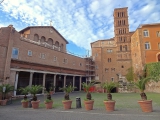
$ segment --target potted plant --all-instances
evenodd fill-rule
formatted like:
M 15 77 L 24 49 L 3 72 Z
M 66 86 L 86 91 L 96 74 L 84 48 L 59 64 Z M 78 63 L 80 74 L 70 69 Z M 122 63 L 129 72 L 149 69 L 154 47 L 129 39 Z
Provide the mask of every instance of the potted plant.
M 8 96 L 8 93 L 12 91 L 14 91 L 14 86 L 12 86 L 9 84 L 2 84 L 0 87 L 0 91 L 2 94 L 2 100 L 0 100 L 0 104 L 2 105 L 6 105 L 7 102 L 9 97 L 11 96 Z
M 34 96 L 33 97 L 31 102 L 32 106 L 33 109 L 37 109 L 39 106 L 39 104 L 40 100 L 37 100 L 37 98 L 36 94 L 41 91 L 43 87 L 40 85 L 32 85 L 30 89 L 30 93 Z
M 116 86 L 117 88 L 117 84 L 113 82 L 105 82 L 102 86 L 107 92 L 107 99 L 105 100 L 104 101 L 105 106 L 106 110 L 110 112 L 113 111 L 114 111 L 115 106 L 115 102 L 116 101 L 112 100 L 111 90 L 115 88 Z
M 140 94 L 142 100 L 139 100 L 138 102 L 143 112 L 152 112 L 152 100 L 147 100 L 147 97 L 144 91 L 146 88 L 147 87 L 145 87 L 147 83 L 151 78 L 150 77 L 144 78 L 146 77 L 142 77 L 142 78 L 138 80 L 138 81 L 134 83 L 137 88 L 139 89 L 141 93 Z
M 51 88 L 50 86 L 49 91 L 50 95 L 53 95 L 55 86 L 54 87 L 53 83 L 51 83 Z
M 46 107 L 46 109 L 52 109 L 53 102 L 53 98 L 52 100 L 50 93 L 46 91 L 47 93 L 47 98 L 44 102 Z
M 28 106 L 28 100 L 26 95 L 29 93 L 30 89 L 30 87 L 28 86 L 24 88 L 22 86 L 19 90 L 21 93 L 22 95 L 23 93 L 24 97 L 22 101 L 21 101 L 23 108 L 27 108 Z
M 87 83 L 82 83 L 83 89 L 85 89 L 85 91 L 87 94 L 86 93 L 86 98 L 84 100 L 85 109 L 88 110 L 92 110 L 93 108 L 94 100 L 92 98 L 91 94 L 89 90 L 90 90 L 90 87 L 94 86 L 94 83 L 96 82 L 91 82 Z
M 70 100 L 69 93 L 73 91 L 76 87 L 74 87 L 71 85 L 67 86 L 66 84 L 66 87 L 62 88 L 59 88 L 59 89 L 64 91 L 65 92 L 64 99 L 62 102 L 63 103 L 64 109 L 70 109 L 71 108 L 72 100 Z

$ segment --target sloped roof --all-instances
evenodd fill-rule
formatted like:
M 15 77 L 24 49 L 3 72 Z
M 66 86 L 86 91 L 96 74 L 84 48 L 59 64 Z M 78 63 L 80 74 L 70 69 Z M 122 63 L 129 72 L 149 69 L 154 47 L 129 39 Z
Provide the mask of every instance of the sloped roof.
M 58 34 L 62 37 L 62 40 L 63 38 L 65 42 L 66 40 L 67 45 L 69 43 L 56 29 L 52 26 L 29 26 L 19 31 L 19 33 L 21 33 L 31 28 L 51 28 Z

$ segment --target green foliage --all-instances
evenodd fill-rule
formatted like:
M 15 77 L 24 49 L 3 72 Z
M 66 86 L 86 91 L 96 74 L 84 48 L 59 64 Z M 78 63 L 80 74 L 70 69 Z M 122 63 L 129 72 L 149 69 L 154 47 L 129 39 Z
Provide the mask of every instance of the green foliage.
M 110 93 L 113 88 L 114 90 L 115 86 L 116 88 L 118 84 L 114 82 L 106 82 L 102 84 L 102 88 L 106 89 L 108 94 L 109 93 Z
M 18 89 L 21 93 L 22 94 L 27 95 L 29 92 L 30 91 L 30 87 L 28 86 L 24 88 L 22 87 Z
M 59 89 L 64 91 L 65 92 L 64 99 L 65 100 L 70 100 L 69 95 L 69 93 L 73 91 L 76 87 L 73 87 L 70 83 L 70 85 L 63 88 L 59 88 Z
M 48 98 L 47 100 L 46 98 L 45 103 L 53 102 L 53 99 L 49 100 Z
M 41 91 L 43 87 L 40 85 L 32 85 L 29 91 L 29 92 L 35 96 L 37 93 Z
M 59 90 L 65 91 L 64 92 L 69 94 L 69 93 L 73 91 L 76 87 L 73 87 L 72 85 L 68 85 L 70 86 L 67 86 L 63 88 L 59 88 Z
M 30 100 L 26 99 L 24 99 L 20 102 L 28 102 Z
M 0 85 L 0 92 L 3 93 L 3 87 L 6 87 L 6 89 L 4 93 L 4 98 L 5 100 L 6 96 L 9 92 L 14 91 L 14 86 L 12 86 L 9 84 L 4 84 Z
M 133 67 L 129 68 L 127 71 L 126 78 L 129 82 L 134 81 L 134 76 Z
M 158 81 L 160 80 L 160 62 L 154 62 L 156 63 L 152 63 L 146 64 L 145 69 L 147 78 L 148 77 L 152 77 L 153 80 Z
M 147 82 L 151 80 L 151 78 L 149 77 L 145 78 L 143 78 L 139 79 L 136 83 L 135 81 L 134 84 L 141 92 L 142 94 L 146 88 L 145 86 Z
M 54 84 L 55 83 L 50 83 L 51 87 L 50 85 L 49 91 L 53 91 L 55 87 Z
M 85 90 L 88 94 L 90 87 L 94 86 L 95 82 L 93 81 L 92 81 L 88 83 L 82 83 L 83 89 L 85 89 Z

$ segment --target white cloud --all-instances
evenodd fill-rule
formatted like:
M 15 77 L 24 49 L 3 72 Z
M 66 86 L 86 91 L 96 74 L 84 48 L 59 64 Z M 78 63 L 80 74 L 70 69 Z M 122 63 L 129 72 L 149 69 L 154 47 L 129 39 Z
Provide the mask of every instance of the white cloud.
M 142 2 L 138 0 L 127 0 L 129 1 L 121 0 L 66 0 L 40 0 L 42 1 L 36 0 L 5 0 L 1 6 L 0 5 L 0 10 L 4 12 L 9 15 L 8 17 L 8 21 L 5 20 L 0 20 L 4 24 L 0 24 L 1 25 L 6 25 L 10 20 L 19 30 L 24 28 L 24 26 L 41 25 L 49 25 L 51 20 L 53 21 L 53 25 L 67 40 L 71 40 L 77 45 L 86 49 L 90 48 L 90 42 L 101 39 L 105 39 L 109 38 L 114 37 L 113 14 L 114 8 L 123 7 L 128 7 L 129 16 L 130 30 L 132 31 L 137 28 L 139 24 L 146 23 L 160 22 L 160 4 L 159 0 L 146 0 Z M 12 20 L 12 18 L 17 20 Z

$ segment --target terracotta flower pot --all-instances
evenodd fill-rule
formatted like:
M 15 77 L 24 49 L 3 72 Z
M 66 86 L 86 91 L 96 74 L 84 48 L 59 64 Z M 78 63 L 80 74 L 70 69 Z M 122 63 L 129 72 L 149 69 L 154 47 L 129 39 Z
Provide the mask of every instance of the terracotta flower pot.
M 72 100 L 64 100 L 66 101 L 62 101 L 65 111 L 67 109 L 71 109 Z
M 23 109 L 24 108 L 28 108 L 28 101 L 24 101 L 26 102 L 21 102 L 22 104 Z
M 152 112 L 153 111 L 152 106 L 152 100 L 142 100 L 138 101 L 138 102 L 143 112 Z
M 8 100 L 9 99 L 4 99 L 6 100 L 0 100 L 0 104 L 3 106 L 5 106 Z
M 88 110 L 92 110 L 93 108 L 94 100 L 87 100 L 89 101 L 84 101 L 85 109 Z
M 110 112 L 114 111 L 115 105 L 115 101 L 104 101 L 105 107 L 108 112 Z
M 46 107 L 46 109 L 52 109 L 53 101 L 49 102 L 44 102 Z
M 50 95 L 53 95 L 54 91 L 50 91 Z
M 39 108 L 39 104 L 40 100 L 36 100 L 38 101 L 31 101 L 32 107 L 34 109 L 38 109 Z

